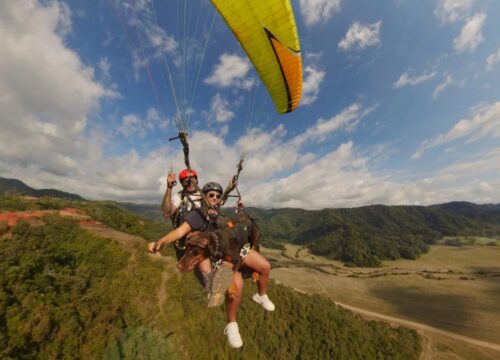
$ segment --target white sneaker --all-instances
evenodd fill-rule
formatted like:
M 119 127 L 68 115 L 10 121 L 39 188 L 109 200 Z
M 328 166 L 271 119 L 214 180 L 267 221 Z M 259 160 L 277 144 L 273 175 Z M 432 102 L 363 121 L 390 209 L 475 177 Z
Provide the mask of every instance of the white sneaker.
M 232 348 L 238 348 L 242 347 L 243 343 L 242 339 L 240 335 L 238 326 L 237 322 L 229 322 L 224 330 L 224 334 L 227 335 L 228 340 L 229 344 Z
M 264 309 L 268 311 L 273 311 L 275 310 L 275 306 L 268 297 L 267 294 L 265 294 L 261 296 L 257 293 L 255 293 L 252 298 L 256 303 L 261 304 Z

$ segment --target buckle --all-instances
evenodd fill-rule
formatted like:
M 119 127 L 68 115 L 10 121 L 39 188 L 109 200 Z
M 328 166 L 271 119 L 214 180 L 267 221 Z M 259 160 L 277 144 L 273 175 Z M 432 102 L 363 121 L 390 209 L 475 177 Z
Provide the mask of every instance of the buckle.
M 184 245 L 181 245 L 181 240 L 178 240 L 174 242 L 174 246 L 179 250 L 185 250 L 186 248 L 185 242 Z

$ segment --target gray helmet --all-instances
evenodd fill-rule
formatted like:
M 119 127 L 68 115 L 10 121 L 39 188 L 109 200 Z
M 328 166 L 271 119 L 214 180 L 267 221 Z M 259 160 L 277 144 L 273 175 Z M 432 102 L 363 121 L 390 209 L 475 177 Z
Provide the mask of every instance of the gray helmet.
M 205 184 L 202 189 L 203 193 L 207 193 L 210 191 L 215 191 L 220 193 L 221 195 L 223 192 L 222 186 L 218 183 L 214 182 L 210 182 L 206 184 Z

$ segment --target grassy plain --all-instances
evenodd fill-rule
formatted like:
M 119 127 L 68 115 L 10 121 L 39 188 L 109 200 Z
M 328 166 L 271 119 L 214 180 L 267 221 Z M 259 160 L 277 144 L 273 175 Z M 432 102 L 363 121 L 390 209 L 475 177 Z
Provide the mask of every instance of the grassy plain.
M 441 242 L 443 243 L 448 240 L 456 240 L 462 244 L 463 245 L 480 245 L 499 246 L 500 244 L 500 238 L 492 238 L 476 236 L 447 236 L 443 238 Z
M 264 254 L 273 264 L 272 278 L 300 291 L 323 294 L 337 302 L 379 314 L 388 317 L 393 317 L 421 325 L 420 330 L 424 338 L 428 339 L 427 351 L 423 358 L 434 359 L 460 358 L 465 359 L 500 359 L 500 247 L 479 245 L 456 247 L 437 245 L 431 246 L 429 253 L 416 260 L 406 260 L 386 261 L 381 268 L 347 268 L 340 262 L 312 255 L 307 250 L 299 246 L 287 245 L 286 252 L 264 249 Z M 438 328 L 442 333 L 434 331 L 426 327 Z M 467 337 L 472 341 L 462 341 L 461 337 Z M 446 331 L 451 335 L 456 334 L 455 338 L 446 335 Z

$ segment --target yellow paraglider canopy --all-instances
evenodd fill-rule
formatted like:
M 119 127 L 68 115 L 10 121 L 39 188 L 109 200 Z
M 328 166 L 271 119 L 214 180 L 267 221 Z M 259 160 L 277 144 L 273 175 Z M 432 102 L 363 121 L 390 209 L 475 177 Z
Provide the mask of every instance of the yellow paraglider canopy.
M 274 103 L 279 114 L 291 112 L 298 106 L 302 91 L 302 65 L 299 40 L 292 7 L 289 0 L 211 0 L 211 1 L 235 35 L 256 69 L 261 79 L 265 85 Z

